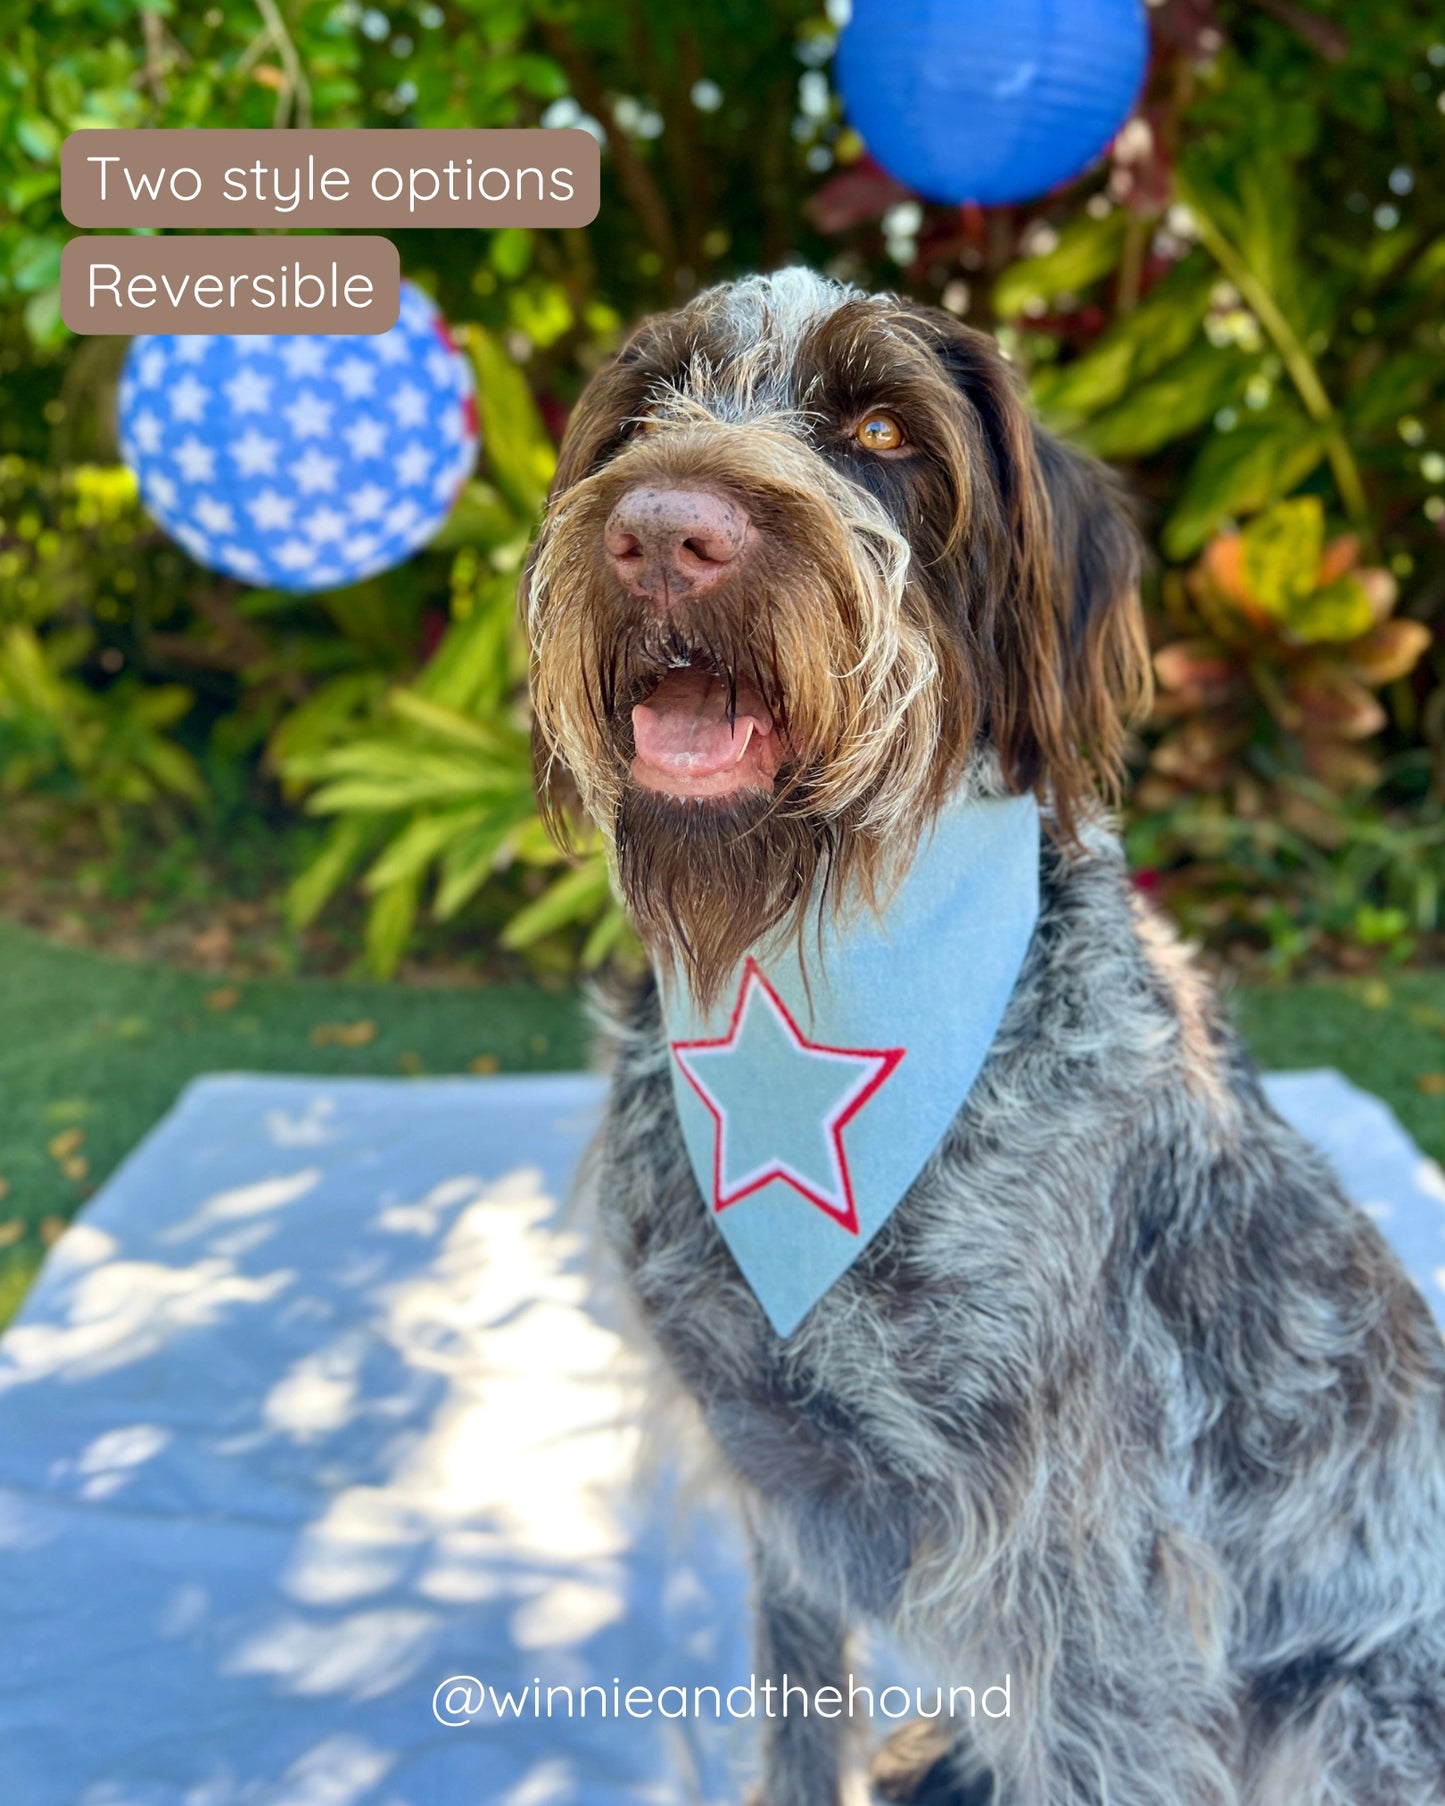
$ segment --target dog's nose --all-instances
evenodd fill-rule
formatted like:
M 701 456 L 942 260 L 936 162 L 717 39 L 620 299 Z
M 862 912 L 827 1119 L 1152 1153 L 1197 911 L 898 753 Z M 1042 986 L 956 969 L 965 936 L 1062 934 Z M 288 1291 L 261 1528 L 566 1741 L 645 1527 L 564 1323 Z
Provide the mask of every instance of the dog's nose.
M 738 503 L 710 490 L 639 486 L 627 492 L 614 508 L 605 526 L 605 549 L 622 584 L 633 593 L 656 601 L 710 590 L 742 556 L 749 537 L 749 516 Z

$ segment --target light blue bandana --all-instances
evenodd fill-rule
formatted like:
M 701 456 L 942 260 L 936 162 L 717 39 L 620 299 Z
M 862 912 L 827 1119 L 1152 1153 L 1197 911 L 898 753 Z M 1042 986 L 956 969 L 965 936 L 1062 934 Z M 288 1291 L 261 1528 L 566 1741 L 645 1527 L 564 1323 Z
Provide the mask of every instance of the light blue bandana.
M 1021 968 L 1038 915 L 1039 820 L 1033 799 L 957 803 L 941 815 L 880 922 L 867 912 L 839 927 L 825 919 L 821 948 L 811 923 L 800 968 L 796 942 L 785 936 L 757 947 L 725 986 L 718 1006 L 701 1015 L 680 985 L 663 989 L 663 1014 L 672 1054 L 673 1089 L 688 1155 L 721 1233 L 778 1334 L 786 1337 L 858 1256 L 901 1200 L 963 1104 L 986 1058 Z

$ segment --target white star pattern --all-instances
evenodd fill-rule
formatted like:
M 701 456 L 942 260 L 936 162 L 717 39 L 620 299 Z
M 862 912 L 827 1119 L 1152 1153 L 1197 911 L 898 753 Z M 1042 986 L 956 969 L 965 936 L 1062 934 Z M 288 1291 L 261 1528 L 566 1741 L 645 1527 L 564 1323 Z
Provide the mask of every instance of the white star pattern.
M 393 467 L 399 484 L 408 488 L 421 484 L 426 478 L 431 466 L 431 458 L 426 448 L 417 442 L 410 442 L 393 461 Z
M 475 460 L 476 443 L 471 364 L 448 346 L 431 303 L 406 282 L 398 325 L 385 335 L 349 337 L 304 334 L 143 336 L 134 341 L 122 374 L 118 413 L 119 439 L 150 513 L 193 558 L 243 581 L 297 591 L 340 586 L 401 563 L 436 531 Z
M 239 415 L 254 412 L 263 413 L 270 408 L 271 381 L 253 368 L 242 367 L 224 386 L 232 411 Z
M 290 498 L 269 489 L 263 491 L 247 504 L 247 509 L 258 529 L 290 529 L 295 511 L 295 502 Z
M 316 510 L 304 524 L 304 530 L 313 543 L 320 544 L 345 539 L 348 526 L 346 516 L 337 510 L 327 507 L 321 507 Z
M 280 355 L 289 376 L 295 378 L 319 375 L 326 367 L 326 347 L 316 338 L 299 337 L 281 344 Z
M 366 484 L 350 496 L 349 507 L 354 518 L 361 521 L 373 521 L 378 519 L 385 510 L 389 499 L 389 492 L 374 484 Z
M 312 391 L 304 390 L 297 397 L 295 401 L 282 409 L 296 439 L 311 437 L 325 437 L 329 434 L 333 408 Z
M 158 417 L 149 411 L 142 411 L 131 423 L 130 440 L 141 453 L 154 454 L 159 451 L 162 442 L 164 429 Z
M 226 566 L 241 576 L 256 581 L 265 581 L 265 566 L 261 559 L 246 547 L 231 542 L 217 550 Z
M 174 462 L 186 479 L 194 483 L 211 481 L 214 475 L 215 453 L 211 447 L 202 443 L 193 433 L 175 449 Z
M 326 456 L 315 448 L 311 448 L 290 466 L 291 475 L 304 494 L 314 494 L 329 491 L 335 488 L 339 460 Z
M 169 396 L 169 405 L 172 418 L 178 422 L 199 423 L 203 418 L 209 391 L 187 372 L 173 387 Z
M 231 454 L 240 472 L 247 476 L 274 474 L 280 447 L 279 442 L 268 438 L 252 426 L 231 446 Z
M 411 383 L 404 383 L 398 387 L 388 404 L 400 428 L 413 428 L 422 425 L 427 415 L 427 398 L 424 392 Z
M 173 480 L 162 472 L 153 472 L 148 475 L 146 482 L 146 491 L 149 498 L 161 509 L 168 512 L 176 508 L 179 500 L 179 492 L 178 487 Z
M 362 416 L 342 431 L 342 436 L 346 441 L 354 459 L 360 461 L 381 456 L 386 440 L 386 428 L 382 422 L 370 416 Z
M 193 511 L 196 518 L 209 533 L 232 535 L 237 529 L 231 505 L 209 496 L 203 496 L 194 503 Z
M 341 364 L 336 372 L 336 380 L 349 400 L 357 400 L 369 397 L 374 393 L 377 372 L 374 367 L 353 357 Z

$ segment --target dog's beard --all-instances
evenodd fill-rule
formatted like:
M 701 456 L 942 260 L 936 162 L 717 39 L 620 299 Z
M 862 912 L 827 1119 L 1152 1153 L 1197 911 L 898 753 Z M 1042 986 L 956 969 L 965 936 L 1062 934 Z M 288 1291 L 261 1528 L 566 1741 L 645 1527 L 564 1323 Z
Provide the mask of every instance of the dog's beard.
M 848 842 L 848 830 L 779 807 L 772 796 L 756 791 L 722 803 L 686 804 L 634 786 L 622 795 L 614 827 L 617 870 L 623 897 L 643 941 L 665 980 L 681 978 L 698 1004 L 708 1008 L 750 947 L 786 922 L 801 929 L 808 899 L 824 900 L 840 851 Z

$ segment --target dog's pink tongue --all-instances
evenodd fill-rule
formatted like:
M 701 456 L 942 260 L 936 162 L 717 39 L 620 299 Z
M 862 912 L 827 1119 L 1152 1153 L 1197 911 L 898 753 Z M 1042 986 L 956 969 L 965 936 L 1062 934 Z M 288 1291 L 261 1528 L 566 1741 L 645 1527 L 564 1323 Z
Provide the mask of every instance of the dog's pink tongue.
M 650 697 L 633 709 L 633 732 L 638 761 L 654 778 L 675 780 L 684 792 L 709 779 L 717 779 L 758 763 L 756 741 L 772 735 L 772 718 L 758 693 L 740 686 L 735 699 L 735 718 L 729 722 L 727 689 L 719 679 L 703 670 L 683 669 L 669 673 Z

